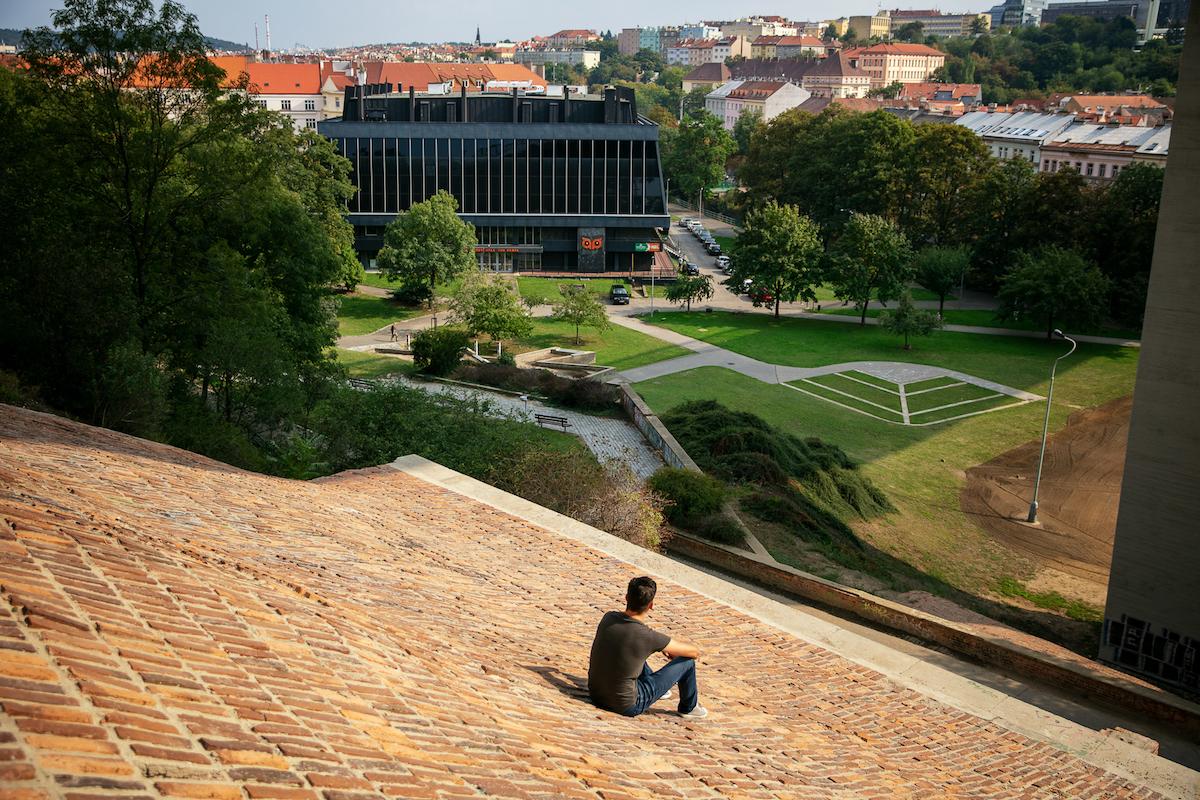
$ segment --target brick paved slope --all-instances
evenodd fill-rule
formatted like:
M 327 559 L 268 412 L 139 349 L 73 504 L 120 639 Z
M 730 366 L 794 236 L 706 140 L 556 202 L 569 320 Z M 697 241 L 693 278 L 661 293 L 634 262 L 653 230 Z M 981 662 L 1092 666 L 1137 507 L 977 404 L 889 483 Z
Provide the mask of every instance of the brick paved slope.
M 193 798 L 541 797 L 1088 798 L 1153 796 L 1071 756 L 935 703 L 831 652 L 806 644 L 704 597 L 663 582 L 655 624 L 698 642 L 706 651 L 699 678 L 712 718 L 689 724 L 664 711 L 631 721 L 588 706 L 580 687 L 594 623 L 619 597 L 633 567 L 565 538 L 385 467 L 307 484 L 252 475 L 174 449 L 0 405 L 0 798 L 188 797 Z

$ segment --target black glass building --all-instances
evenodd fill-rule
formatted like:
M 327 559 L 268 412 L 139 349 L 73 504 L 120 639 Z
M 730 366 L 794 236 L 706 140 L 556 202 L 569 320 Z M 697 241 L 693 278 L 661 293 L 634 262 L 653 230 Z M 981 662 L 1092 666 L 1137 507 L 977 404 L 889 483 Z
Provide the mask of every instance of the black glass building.
M 382 229 L 400 213 L 444 189 L 458 200 L 460 217 L 476 226 L 480 265 L 498 270 L 539 271 L 625 272 L 649 270 L 661 245 L 656 229 L 669 227 L 659 155 L 658 127 L 638 115 L 632 89 L 609 88 L 602 97 L 548 96 L 488 92 L 439 95 L 393 92 L 387 84 L 347 88 L 342 118 L 319 123 L 318 128 L 353 164 L 351 179 L 359 191 L 349 202 L 349 217 L 355 227 L 357 252 L 368 264 L 382 246 Z

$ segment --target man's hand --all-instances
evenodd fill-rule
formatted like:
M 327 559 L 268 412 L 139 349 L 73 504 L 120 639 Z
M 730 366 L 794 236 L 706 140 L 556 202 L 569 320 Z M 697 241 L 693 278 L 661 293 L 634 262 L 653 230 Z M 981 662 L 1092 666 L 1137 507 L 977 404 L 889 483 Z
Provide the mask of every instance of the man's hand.
M 685 641 L 672 638 L 662 652 L 670 658 L 681 657 L 695 659 L 699 657 L 700 653 L 699 649 L 694 645 Z

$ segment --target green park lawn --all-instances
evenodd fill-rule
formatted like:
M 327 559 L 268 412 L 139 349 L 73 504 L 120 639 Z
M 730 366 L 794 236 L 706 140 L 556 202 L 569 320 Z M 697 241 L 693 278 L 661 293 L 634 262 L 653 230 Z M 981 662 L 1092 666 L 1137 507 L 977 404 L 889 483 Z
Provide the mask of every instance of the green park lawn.
M 560 278 L 538 277 L 518 277 L 517 282 L 521 296 L 527 299 L 536 298 L 554 300 L 561 296 L 560 286 L 566 286 L 583 285 L 586 290 L 603 298 L 607 298 L 611 287 L 615 284 L 625 282 L 620 278 Z
M 338 362 L 345 367 L 349 376 L 353 378 L 372 379 L 391 374 L 412 372 L 414 368 L 411 362 L 393 357 L 364 352 L 335 348 L 334 352 Z
M 514 352 L 523 352 L 549 347 L 560 347 L 585 350 L 594 350 L 597 354 L 595 363 L 623 370 L 689 354 L 687 349 L 665 343 L 648 335 L 613 324 L 604 333 L 598 333 L 593 329 L 585 327 L 580 328 L 581 343 L 575 344 L 575 327 L 567 323 L 545 318 L 535 318 L 533 335 L 505 343 Z
M 943 312 L 944 321 L 948 324 L 1016 330 L 1043 331 L 1044 327 L 1040 322 L 1029 320 L 1001 320 L 996 317 L 994 311 L 985 309 L 949 309 Z M 1140 331 L 1108 326 L 1080 330 L 1066 329 L 1068 333 L 1075 333 L 1107 336 L 1135 340 L 1141 339 Z M 861 313 L 853 307 L 832 306 L 821 309 L 823 313 L 858 317 Z M 867 317 L 872 318 L 878 317 L 883 309 L 875 308 L 868 308 Z M 920 298 L 914 290 L 914 299 L 927 299 L 936 300 L 936 297 Z
M 339 307 L 337 317 L 340 336 L 352 336 L 369 334 L 391 324 L 426 313 L 423 308 L 401 306 L 390 298 L 361 294 L 351 294 L 338 297 Z
M 773 424 L 802 437 L 815 436 L 842 447 L 883 490 L 899 511 L 883 519 L 854 525 L 868 542 L 935 579 L 972 593 L 996 593 L 998 578 L 1028 579 L 1034 567 L 988 537 L 960 511 L 959 500 L 964 471 L 1039 436 L 1045 406 L 1036 402 L 928 427 L 904 427 L 850 411 L 782 385 L 769 385 L 723 368 L 707 367 L 640 382 L 635 388 L 659 414 L 688 400 L 715 399 L 735 409 L 754 412 Z M 771 320 L 767 315 L 718 313 L 662 314 L 656 324 L 767 362 L 797 366 L 815 366 L 861 360 L 894 360 L 939 365 L 1045 396 L 1051 360 L 1066 350 L 1062 344 L 1033 339 L 942 332 L 918 341 L 911 352 L 902 351 L 898 339 L 874 327 L 861 328 L 800 319 Z M 1059 364 L 1050 431 L 1061 429 L 1070 413 L 1132 393 L 1139 351 L 1135 348 L 1083 344 L 1073 356 Z

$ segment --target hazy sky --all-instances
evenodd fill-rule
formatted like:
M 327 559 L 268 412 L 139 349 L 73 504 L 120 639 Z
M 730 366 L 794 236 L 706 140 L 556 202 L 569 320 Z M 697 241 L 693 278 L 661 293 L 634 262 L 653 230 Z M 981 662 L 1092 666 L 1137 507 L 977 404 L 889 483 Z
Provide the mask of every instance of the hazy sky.
M 257 21 L 261 46 L 265 46 L 263 15 L 270 14 L 273 47 L 287 50 L 298 43 L 316 48 L 393 41 L 472 41 L 477 24 L 485 41 L 549 34 L 563 28 L 618 29 L 626 27 L 677 23 L 700 19 L 727 19 L 754 14 L 775 14 L 805 21 L 870 12 L 880 5 L 877 0 L 703 0 L 603 0 L 599 2 L 563 2 L 559 0 L 524 0 L 515 3 L 492 0 L 456 0 L 446 5 L 418 0 L 184 0 L 184 5 L 197 16 L 206 35 L 253 44 Z M 0 28 L 23 28 L 49 23 L 51 12 L 62 5 L 54 0 L 0 0 Z M 995 0 L 941 2 L 890 0 L 883 7 L 940 7 L 944 12 L 987 9 Z

